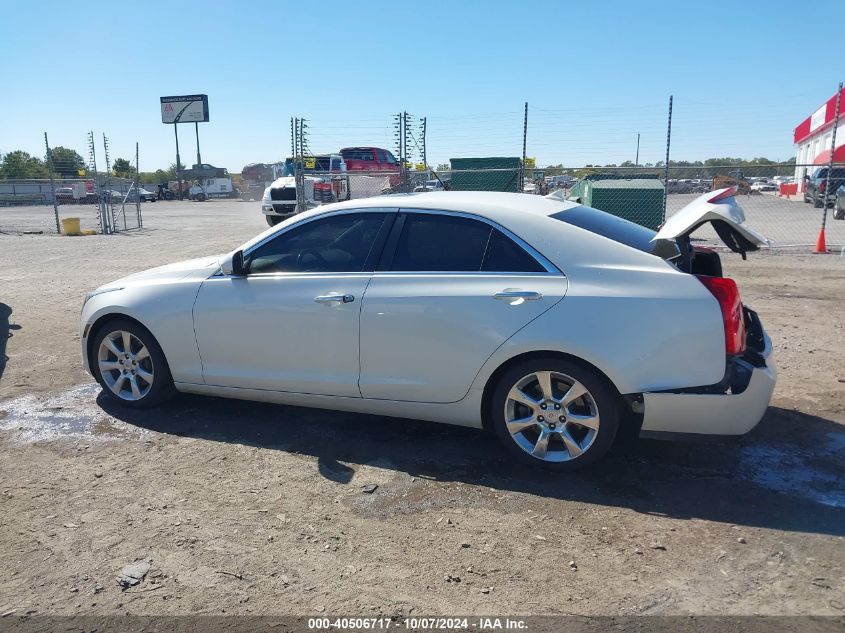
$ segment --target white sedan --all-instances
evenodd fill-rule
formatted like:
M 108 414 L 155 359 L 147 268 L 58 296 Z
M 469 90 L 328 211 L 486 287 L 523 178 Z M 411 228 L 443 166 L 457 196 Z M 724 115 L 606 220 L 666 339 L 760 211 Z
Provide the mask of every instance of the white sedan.
M 105 285 L 87 295 L 80 320 L 83 363 L 110 398 L 133 407 L 155 406 L 177 391 L 441 422 L 492 430 L 516 459 L 565 471 L 599 460 L 618 436 L 636 436 L 641 430 L 741 435 L 755 426 L 767 408 L 776 379 L 771 343 L 755 313 L 742 305 L 735 282 L 723 277 L 717 252 L 691 246 L 689 232 L 709 221 L 734 252 L 755 250 L 767 240 L 748 227 L 730 189 L 705 194 L 669 219 L 658 233 L 600 211 L 552 196 L 472 192 L 440 192 L 377 197 L 323 206 L 288 219 L 229 253 L 155 268 Z

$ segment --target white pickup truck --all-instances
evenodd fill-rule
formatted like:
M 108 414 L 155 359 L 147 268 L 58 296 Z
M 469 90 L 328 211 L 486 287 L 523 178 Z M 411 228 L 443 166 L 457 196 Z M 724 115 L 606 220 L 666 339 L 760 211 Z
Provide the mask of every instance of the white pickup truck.
M 269 226 L 274 226 L 283 220 L 297 213 L 319 205 L 350 199 L 349 176 L 344 158 L 337 154 L 306 157 L 304 168 L 304 199 L 300 205 L 297 204 L 295 173 L 295 164 L 292 158 L 286 159 L 282 176 L 276 179 L 264 192 L 261 209 Z

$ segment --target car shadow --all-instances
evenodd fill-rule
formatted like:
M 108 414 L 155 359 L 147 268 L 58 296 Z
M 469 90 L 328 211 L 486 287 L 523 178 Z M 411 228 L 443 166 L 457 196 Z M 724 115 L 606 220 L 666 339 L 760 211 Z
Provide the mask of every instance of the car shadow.
M 845 468 L 839 452 L 845 447 L 845 427 L 831 420 L 773 406 L 753 432 L 741 438 L 715 438 L 704 440 L 665 440 L 641 439 L 632 450 L 616 451 L 591 468 L 574 473 L 549 476 L 544 471 L 512 463 L 491 434 L 472 429 L 419 421 L 196 396 L 182 396 L 154 410 L 134 410 L 115 404 L 101 393 L 97 402 L 110 415 L 129 424 L 157 432 L 311 455 L 317 459 L 317 471 L 322 477 L 341 484 L 349 484 L 358 466 L 377 461 L 381 467 L 440 482 L 458 482 L 559 500 L 629 508 L 641 513 L 792 531 L 845 535 Z
M 10 323 L 10 317 L 12 313 L 11 307 L 4 303 L 0 303 L 0 378 L 2 378 L 9 359 L 6 353 L 7 344 L 12 335 L 12 331 L 21 329 L 20 325 Z

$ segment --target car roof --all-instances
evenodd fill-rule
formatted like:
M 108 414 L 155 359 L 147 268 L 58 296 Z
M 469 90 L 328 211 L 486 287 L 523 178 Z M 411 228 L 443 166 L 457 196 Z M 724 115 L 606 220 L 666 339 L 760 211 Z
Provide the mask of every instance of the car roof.
M 385 195 L 325 205 L 297 214 L 257 236 L 240 247 L 246 251 L 275 234 L 308 219 L 343 210 L 391 209 L 447 211 L 467 213 L 487 219 L 503 227 L 526 242 L 563 271 L 587 266 L 637 265 L 643 267 L 655 267 L 665 271 L 665 261 L 650 254 L 550 216 L 572 209 L 583 208 L 581 204 L 553 196 L 545 197 L 530 194 L 470 191 L 436 191 L 431 192 Z
M 578 203 L 534 195 L 515 193 L 469 191 L 443 191 L 441 192 L 425 192 L 387 195 L 353 200 L 336 204 L 319 207 L 320 212 L 348 208 L 392 208 L 452 211 L 474 214 L 506 225 L 511 221 L 526 213 L 542 216 L 547 216 L 579 205 Z

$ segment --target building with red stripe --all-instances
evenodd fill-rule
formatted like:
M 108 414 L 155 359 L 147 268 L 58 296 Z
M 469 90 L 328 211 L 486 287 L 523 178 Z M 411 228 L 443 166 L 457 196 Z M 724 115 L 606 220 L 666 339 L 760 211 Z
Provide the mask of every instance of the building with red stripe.
M 831 140 L 835 115 L 837 95 L 834 95 L 794 129 L 794 143 L 797 147 L 795 179 L 799 186 L 799 191 L 803 191 L 805 174 L 812 172 L 814 168 L 807 165 L 827 165 L 830 159 Z M 839 122 L 837 128 L 837 145 L 834 151 L 834 161 L 838 163 L 845 163 L 845 109 L 845 89 L 843 87 L 840 104 Z

